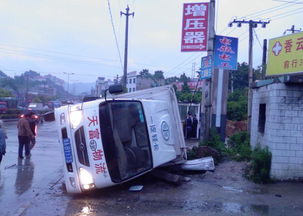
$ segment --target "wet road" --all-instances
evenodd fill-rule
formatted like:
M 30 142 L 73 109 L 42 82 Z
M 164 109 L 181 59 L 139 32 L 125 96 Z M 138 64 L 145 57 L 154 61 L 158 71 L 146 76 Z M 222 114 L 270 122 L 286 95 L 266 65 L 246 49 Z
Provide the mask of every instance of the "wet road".
M 170 216 L 197 215 L 289 215 L 296 216 L 303 215 L 303 201 L 302 197 L 303 183 L 279 183 L 264 185 L 257 185 L 246 180 L 242 175 L 245 164 L 231 161 L 220 164 L 214 173 L 198 174 L 186 174 L 191 177 L 191 181 L 178 186 L 158 180 L 148 175 L 126 184 L 111 188 L 99 190 L 89 194 L 75 195 L 66 194 L 62 188 L 62 162 L 57 140 L 57 136 L 54 123 L 44 123 L 40 128 L 36 146 L 33 150 L 31 159 L 18 161 L 17 156 L 18 147 L 16 133 L 16 122 L 6 123 L 8 133 L 7 148 L 7 154 L 4 158 L 0 168 L 0 216 L 7 216 L 79 216 L 142 215 L 166 215 Z M 128 192 L 129 185 L 143 184 L 145 188 L 140 192 Z
M 5 122 L 8 137 L 7 142 L 7 152 L 3 159 L 0 169 L 0 202 L 1 206 L 0 211 L 0 215 L 20 215 L 32 205 L 32 201 L 36 198 L 39 197 L 48 190 L 52 182 L 60 181 L 59 180 L 62 176 L 60 168 L 62 166 L 60 153 L 58 147 L 58 142 L 56 136 L 56 132 L 54 123 L 46 123 L 39 125 L 38 132 L 37 142 L 32 151 L 32 157 L 29 159 L 24 159 L 22 160 L 18 159 L 18 146 L 17 129 L 16 127 L 17 121 Z

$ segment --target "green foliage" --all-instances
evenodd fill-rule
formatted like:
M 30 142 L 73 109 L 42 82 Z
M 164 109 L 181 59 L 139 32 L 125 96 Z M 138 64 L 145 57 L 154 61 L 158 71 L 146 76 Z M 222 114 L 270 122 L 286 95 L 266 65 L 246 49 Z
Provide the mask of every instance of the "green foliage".
M 230 137 L 228 141 L 228 147 L 227 151 L 230 156 L 237 161 L 250 160 L 252 151 L 251 150 L 250 143 L 249 139 L 250 140 L 249 134 L 247 132 L 243 131 L 235 134 Z
M 221 140 L 220 136 L 215 129 L 211 129 L 210 131 L 210 135 L 208 140 L 201 142 L 200 143 L 201 146 L 208 146 L 213 148 L 222 154 L 226 154 L 227 152 L 227 150 L 224 143 Z
M 248 102 L 247 93 L 247 89 L 238 89 L 229 95 L 228 99 L 227 108 L 227 119 L 234 121 L 239 121 L 246 120 L 247 118 L 247 100 Z
M 184 72 L 180 77 L 179 80 L 181 82 L 189 82 L 190 81 L 190 77 L 187 77 Z
M 164 79 L 163 71 L 159 70 L 157 71 L 155 71 L 153 76 L 155 76 L 153 77 L 157 80 Z
M 197 159 L 198 158 L 197 155 L 197 147 L 193 147 L 192 149 L 187 151 L 187 159 L 190 160 Z
M 271 152 L 269 152 L 268 148 L 260 149 L 261 148 L 256 148 L 252 153 L 252 159 L 251 170 L 249 171 L 249 175 L 248 177 L 252 180 L 257 183 L 266 183 L 270 181 L 270 177 L 271 161 L 272 156 Z
M 182 87 L 182 93 L 190 93 L 190 89 L 188 85 L 187 81 L 184 81 Z
M 13 95 L 11 92 L 11 91 L 1 88 L 0 89 L 0 97 L 12 97 Z
M 248 87 L 248 73 L 249 65 L 247 63 L 243 62 L 242 64 L 238 63 L 238 67 L 236 71 L 230 71 L 230 76 L 233 80 L 233 88 L 236 89 L 243 89 Z M 231 87 L 231 79 L 229 79 L 229 84 Z

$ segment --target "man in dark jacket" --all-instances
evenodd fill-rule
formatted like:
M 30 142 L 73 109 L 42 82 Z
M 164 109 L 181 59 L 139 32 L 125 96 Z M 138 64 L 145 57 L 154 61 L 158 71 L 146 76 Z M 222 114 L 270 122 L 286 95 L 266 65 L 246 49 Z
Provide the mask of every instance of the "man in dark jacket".
M 24 115 L 24 117 L 19 120 L 17 125 L 18 131 L 18 138 L 19 144 L 18 155 L 20 159 L 23 159 L 23 147 L 25 147 L 25 155 L 26 157 L 30 157 L 30 139 L 35 136 L 34 135 L 30 127 L 29 120 L 29 119 L 31 115 L 32 114 L 28 113 Z

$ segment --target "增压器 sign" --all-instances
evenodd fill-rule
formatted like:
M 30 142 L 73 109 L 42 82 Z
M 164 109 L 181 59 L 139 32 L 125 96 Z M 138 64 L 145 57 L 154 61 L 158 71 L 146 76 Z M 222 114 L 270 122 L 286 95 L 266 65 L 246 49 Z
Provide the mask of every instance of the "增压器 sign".
M 207 51 L 208 35 L 208 13 L 209 3 L 203 3 L 185 3 L 183 9 L 183 16 L 181 46 L 181 52 L 203 51 Z

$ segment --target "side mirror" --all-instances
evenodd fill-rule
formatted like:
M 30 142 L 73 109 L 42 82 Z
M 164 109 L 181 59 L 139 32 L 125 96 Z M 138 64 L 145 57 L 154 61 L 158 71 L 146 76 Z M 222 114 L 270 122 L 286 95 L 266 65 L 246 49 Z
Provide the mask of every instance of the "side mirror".
M 109 86 L 109 90 L 108 88 L 110 94 L 116 94 L 123 93 L 123 89 L 122 85 L 113 85 Z

